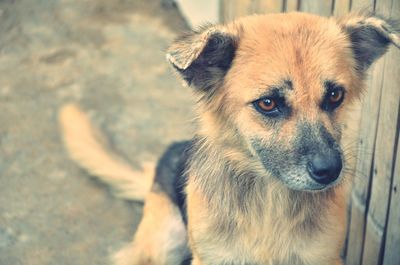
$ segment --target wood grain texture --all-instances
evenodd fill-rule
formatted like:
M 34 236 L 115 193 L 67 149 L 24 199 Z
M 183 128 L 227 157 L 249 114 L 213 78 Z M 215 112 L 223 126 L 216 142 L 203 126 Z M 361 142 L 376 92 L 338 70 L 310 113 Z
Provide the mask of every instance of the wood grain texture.
M 395 10 L 392 8 L 396 1 L 399 1 L 397 0 L 376 0 L 375 3 L 375 12 L 379 13 L 379 14 L 384 16 L 387 17 L 395 18 L 396 16 L 396 10 Z
M 381 92 L 381 88 L 383 76 L 383 71 L 386 58 L 383 58 L 374 65 L 368 82 L 369 86 L 363 99 L 362 111 L 363 115 L 361 116 L 359 137 L 358 143 L 357 162 L 354 181 L 353 185 L 352 200 L 351 221 L 349 235 L 348 253 L 346 263 L 348 265 L 359 265 L 361 261 L 363 247 L 365 224 L 365 220 L 369 195 L 369 189 L 371 178 L 370 173 L 372 166 L 376 135 L 377 131 Z
M 327 16 L 331 15 L 333 5 L 333 1 L 331 0 L 321 0 L 317 1 L 313 0 L 301 0 L 300 3 L 300 10 L 304 12 L 308 12 L 318 14 L 323 16 Z
M 346 14 L 349 12 L 350 8 L 351 1 L 349 0 L 335 0 L 334 5 L 333 14 L 336 16 L 341 16 Z
M 363 240 L 365 221 L 366 204 L 361 204 L 359 199 L 354 197 L 354 192 L 353 194 L 351 204 L 351 208 L 350 223 L 347 241 L 346 260 L 346 265 L 360 265 L 362 255 L 363 245 Z
M 250 0 L 221 0 L 220 4 L 221 6 L 220 14 L 222 22 L 226 23 L 243 16 L 249 15 L 253 13 L 254 5 L 254 1 Z
M 351 220 L 350 228 L 348 238 L 348 245 L 346 265 L 359 265 L 361 261 L 365 226 L 365 219 L 369 195 L 370 175 L 375 142 L 379 109 L 379 102 L 381 91 L 379 88 L 382 81 L 383 73 L 384 60 L 382 60 L 373 67 L 371 76 L 367 83 L 370 84 L 363 99 L 362 109 L 363 115 L 361 116 L 359 137 L 358 143 L 357 162 L 353 186 L 352 197 Z M 369 116 L 364 114 L 369 112 Z
M 375 1 L 373 0 L 351 0 L 351 9 L 355 11 L 367 8 L 371 10 L 375 9 L 374 8 L 374 5 Z
M 388 220 L 386 230 L 386 240 L 384 252 L 383 263 L 385 265 L 395 265 L 400 263 L 400 253 L 399 249 L 400 243 L 400 230 L 399 232 L 400 224 L 400 195 L 398 189 L 400 186 L 400 156 L 399 133 L 400 133 L 399 126 L 399 117 L 397 117 L 397 123 L 396 142 L 397 146 L 395 167 L 394 167 L 392 184 L 391 189 L 391 196 Z M 385 74 L 385 78 L 391 82 L 387 85 L 390 86 L 390 90 L 396 90 L 398 94 L 398 85 L 400 82 L 400 68 L 398 63 L 400 60 L 400 51 L 391 49 L 389 56 L 388 63 L 390 66 Z M 400 19 L 400 1 L 394 1 L 392 7 L 391 6 L 392 17 L 396 19 Z
M 286 4 L 285 11 L 288 12 L 297 11 L 299 6 L 299 0 L 286 0 Z
M 399 230 L 400 224 L 400 146 L 398 143 L 397 148 L 397 156 L 392 185 L 391 196 L 390 208 L 387 227 L 386 240 L 383 261 L 383 265 L 398 265 L 400 261 L 400 253 L 399 249 L 400 243 L 400 234 Z
M 221 22 L 226 23 L 233 20 L 234 18 L 234 5 L 232 5 L 231 1 L 227 0 L 221 0 L 220 5 L 220 20 Z
M 278 13 L 283 11 L 284 5 L 284 0 L 277 0 L 273 1 L 269 0 L 258 0 L 257 3 L 257 8 L 256 12 L 259 13 Z
M 255 4 L 253 0 L 235 0 L 231 2 L 234 2 L 234 17 L 237 18 L 248 15 L 254 14 L 256 9 Z
M 376 265 L 380 264 L 384 240 L 383 236 L 385 232 L 392 180 L 395 152 L 394 148 L 396 144 L 398 136 L 398 118 L 400 98 L 400 90 L 398 86 L 400 80 L 398 63 L 400 59 L 399 50 L 391 48 L 386 56 L 386 64 L 384 68 L 382 91 L 378 124 L 378 128 L 374 158 L 373 175 L 373 183 L 371 191 L 371 198 L 368 213 L 365 241 L 363 259 L 363 264 L 368 265 Z M 398 17 L 398 11 L 392 8 L 392 3 L 399 0 L 390 1 L 386 0 L 377 2 L 377 9 L 382 14 L 393 18 Z

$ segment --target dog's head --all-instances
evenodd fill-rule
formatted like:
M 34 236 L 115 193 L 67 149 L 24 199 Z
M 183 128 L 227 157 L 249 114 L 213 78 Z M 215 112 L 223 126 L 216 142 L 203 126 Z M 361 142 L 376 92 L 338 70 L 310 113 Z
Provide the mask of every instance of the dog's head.
M 167 57 L 183 78 L 200 96 L 200 134 L 217 145 L 223 146 L 227 156 L 246 161 L 253 165 L 258 164 L 258 173 L 281 181 L 291 188 L 298 190 L 321 190 L 340 181 L 345 160 L 340 141 L 344 117 L 349 104 L 360 96 L 366 72 L 370 65 L 385 53 L 390 42 L 399 47 L 398 29 L 391 21 L 372 15 L 354 15 L 341 19 L 326 18 L 302 13 L 290 13 L 248 17 L 224 26 L 211 26 L 196 32 L 189 33 L 176 41 L 169 50 Z

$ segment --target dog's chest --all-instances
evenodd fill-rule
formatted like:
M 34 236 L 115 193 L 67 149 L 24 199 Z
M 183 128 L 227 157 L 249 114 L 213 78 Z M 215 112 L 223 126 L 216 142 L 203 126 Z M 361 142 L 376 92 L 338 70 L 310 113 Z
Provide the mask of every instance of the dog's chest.
M 268 227 L 259 226 L 247 227 L 243 229 L 237 229 L 228 236 L 221 236 L 222 240 L 210 240 L 207 247 L 208 251 L 207 256 L 211 258 L 210 262 L 205 264 L 226 264 L 239 265 L 243 264 L 260 265 L 268 264 L 275 265 L 280 265 L 329 264 L 333 263 L 337 255 L 337 250 L 334 243 L 341 239 L 337 236 L 340 231 L 324 233 L 315 231 L 312 235 L 302 233 L 298 231 L 291 231 L 289 226 L 282 221 L 282 225 L 275 224 Z M 216 234 L 216 239 L 219 238 Z
M 338 255 L 338 248 L 340 247 L 344 228 L 340 221 L 333 218 L 319 227 L 309 227 L 305 229 L 298 223 L 293 220 L 284 218 L 277 216 L 267 216 L 263 222 L 252 222 L 251 219 L 244 216 L 236 226 L 230 226 L 223 223 L 228 221 L 217 217 L 215 218 L 210 216 L 218 216 L 205 207 L 195 209 L 197 212 L 191 212 L 190 217 L 189 228 L 192 235 L 192 242 L 202 258 L 208 264 L 226 264 L 239 265 L 243 264 L 260 265 L 269 264 L 276 265 L 333 264 Z

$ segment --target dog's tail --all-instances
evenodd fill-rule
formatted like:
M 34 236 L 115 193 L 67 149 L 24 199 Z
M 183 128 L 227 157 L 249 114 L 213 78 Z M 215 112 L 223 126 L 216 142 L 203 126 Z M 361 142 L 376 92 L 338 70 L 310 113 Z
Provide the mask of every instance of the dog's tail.
M 61 128 L 65 145 L 69 153 L 70 157 L 82 167 L 101 181 L 111 186 L 118 197 L 129 200 L 143 201 L 145 196 L 150 189 L 152 184 L 155 172 L 155 168 L 154 164 L 149 163 L 142 165 L 143 171 L 137 171 L 133 169 L 122 159 L 108 149 L 103 138 L 92 126 L 87 116 L 75 104 L 68 104 L 61 108 L 59 115 L 59 121 Z

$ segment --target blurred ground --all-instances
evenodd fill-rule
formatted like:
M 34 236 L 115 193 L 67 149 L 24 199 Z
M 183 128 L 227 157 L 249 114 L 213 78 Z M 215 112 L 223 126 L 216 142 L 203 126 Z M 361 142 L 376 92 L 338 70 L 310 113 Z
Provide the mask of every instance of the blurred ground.
M 33 264 L 108 264 L 108 256 L 131 239 L 141 215 L 141 204 L 125 202 L 114 198 L 104 186 L 87 177 L 86 173 L 68 159 L 62 145 L 57 124 L 57 111 L 64 102 L 77 102 L 88 112 L 95 125 L 103 130 L 115 148 L 136 166 L 143 160 L 155 160 L 171 141 L 189 138 L 192 130 L 189 122 L 192 118 L 190 90 L 181 87 L 166 62 L 163 52 L 178 31 L 185 30 L 187 26 L 174 6 L 164 7 L 156 0 L 119 1 L 47 0 L 36 1 L 2 0 L 0 4 L 0 265 Z

